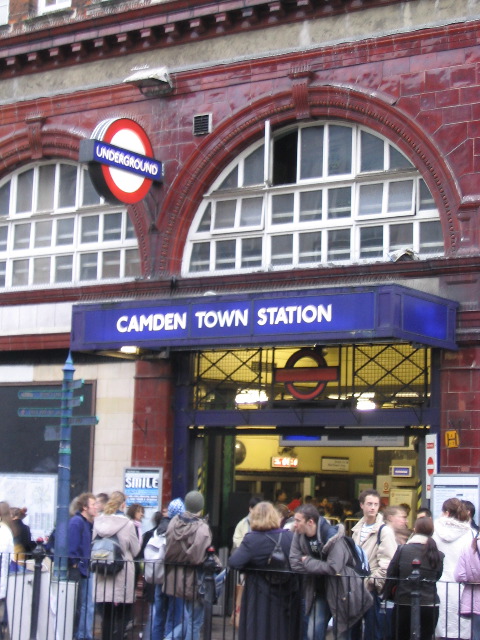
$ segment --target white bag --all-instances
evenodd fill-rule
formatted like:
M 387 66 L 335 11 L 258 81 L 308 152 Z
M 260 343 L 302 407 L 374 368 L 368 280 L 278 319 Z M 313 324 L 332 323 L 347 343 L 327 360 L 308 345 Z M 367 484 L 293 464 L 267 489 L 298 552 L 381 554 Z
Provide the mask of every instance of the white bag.
M 166 540 L 165 534 L 158 534 L 155 532 L 146 545 L 144 551 L 144 575 L 146 583 L 155 584 L 163 584 L 164 578 L 164 564 Z

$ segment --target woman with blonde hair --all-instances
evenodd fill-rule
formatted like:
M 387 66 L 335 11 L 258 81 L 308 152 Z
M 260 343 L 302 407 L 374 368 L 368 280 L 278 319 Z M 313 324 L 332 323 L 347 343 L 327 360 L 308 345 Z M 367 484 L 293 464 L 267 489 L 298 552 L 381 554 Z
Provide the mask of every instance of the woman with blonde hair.
M 10 564 L 14 549 L 14 545 L 13 536 L 11 528 L 11 517 L 9 504 L 2 500 L 0 503 L 0 602 L 5 602 L 7 587 L 7 582 Z M 0 615 L 0 624 L 5 625 L 7 620 L 6 615 L 6 607 Z
M 271 503 L 262 501 L 253 508 L 250 515 L 251 531 L 245 535 L 241 544 L 233 553 L 229 561 L 229 566 L 245 573 L 245 582 L 240 613 L 239 640 L 296 640 L 301 637 L 300 594 L 298 576 L 291 573 L 288 559 L 293 535 L 291 531 L 280 528 L 280 515 Z
M 101 568 L 97 573 L 97 578 L 95 590 L 95 599 L 97 603 L 101 603 L 102 627 L 102 640 L 122 640 L 128 623 L 131 618 L 132 605 L 134 601 L 135 583 L 135 573 L 134 558 L 140 551 L 140 541 L 133 521 L 125 515 L 126 497 L 122 492 L 114 491 L 105 506 L 104 513 L 95 519 L 93 529 L 93 541 L 97 538 L 111 538 L 117 541 L 123 554 L 123 565 L 120 571 L 114 574 L 102 573 Z
M 461 587 L 455 583 L 454 572 L 463 550 L 471 545 L 472 539 L 472 530 L 469 523 L 469 515 L 462 501 L 456 498 L 449 498 L 442 504 L 442 516 L 435 521 L 433 538 L 439 550 L 445 554 L 443 572 L 437 587 L 440 600 L 439 618 L 436 630 L 436 637 L 441 638 L 471 640 L 471 621 L 460 617 L 459 611 Z

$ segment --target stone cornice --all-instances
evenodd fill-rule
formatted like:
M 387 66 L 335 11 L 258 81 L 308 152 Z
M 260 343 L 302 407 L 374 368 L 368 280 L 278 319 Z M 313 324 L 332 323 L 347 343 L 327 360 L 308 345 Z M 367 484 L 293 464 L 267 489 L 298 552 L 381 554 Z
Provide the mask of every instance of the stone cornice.
M 23 22 L 21 31 L 0 32 L 0 79 L 23 74 L 28 74 L 75 64 L 192 42 L 231 34 L 266 28 L 308 19 L 314 19 L 398 3 L 404 0 L 226 0 L 218 2 L 208 1 L 192 3 L 182 0 L 167 3 L 149 4 L 106 2 L 90 5 L 74 13 L 64 12 L 33 18 Z

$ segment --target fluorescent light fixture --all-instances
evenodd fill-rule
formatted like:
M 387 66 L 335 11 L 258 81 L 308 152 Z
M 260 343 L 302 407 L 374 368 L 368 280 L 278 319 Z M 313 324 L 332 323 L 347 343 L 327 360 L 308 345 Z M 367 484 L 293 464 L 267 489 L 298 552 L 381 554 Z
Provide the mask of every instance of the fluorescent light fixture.
M 268 397 L 264 390 L 248 389 L 244 389 L 237 394 L 235 400 L 236 404 L 256 404 L 260 402 L 264 402 L 268 401 Z
M 125 354 L 135 355 L 139 353 L 139 349 L 137 346 L 127 345 L 126 346 L 122 346 L 119 351 Z

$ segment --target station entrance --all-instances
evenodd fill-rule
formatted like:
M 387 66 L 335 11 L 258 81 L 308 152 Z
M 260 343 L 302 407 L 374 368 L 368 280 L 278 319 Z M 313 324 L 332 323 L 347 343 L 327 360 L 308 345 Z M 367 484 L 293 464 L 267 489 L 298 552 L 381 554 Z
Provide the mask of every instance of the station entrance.
M 191 468 L 197 470 L 199 482 L 206 494 L 211 523 L 220 545 L 227 545 L 232 528 L 247 512 L 248 499 L 254 493 L 274 502 L 279 491 L 283 489 L 289 502 L 297 494 L 331 504 L 339 502 L 354 513 L 358 510 L 357 498 L 362 489 L 373 486 L 381 492 L 383 503 L 406 503 L 411 507 L 412 517 L 422 494 L 425 472 L 424 467 L 425 435 L 438 429 L 439 413 L 436 377 L 438 352 L 434 349 L 408 344 L 349 344 L 345 345 L 274 347 L 238 350 L 216 350 L 191 353 L 190 406 L 185 413 L 193 458 Z

